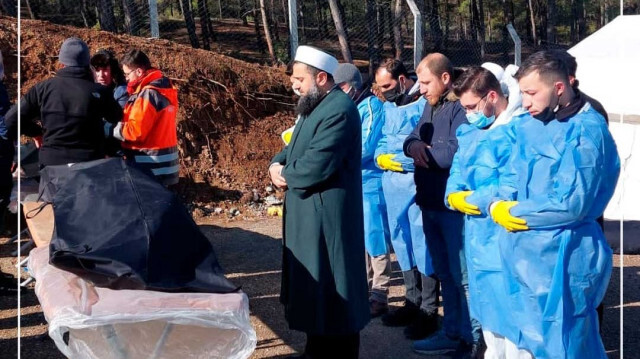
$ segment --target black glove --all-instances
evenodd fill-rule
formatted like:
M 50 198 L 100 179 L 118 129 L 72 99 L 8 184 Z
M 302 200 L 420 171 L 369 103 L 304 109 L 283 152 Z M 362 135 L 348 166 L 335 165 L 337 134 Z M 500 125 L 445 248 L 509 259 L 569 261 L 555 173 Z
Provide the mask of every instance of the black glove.
M 407 150 L 409 154 L 409 156 L 413 158 L 415 167 L 429 168 L 428 164 L 429 160 L 427 155 L 427 151 L 432 147 L 421 141 L 415 141 L 411 142 Z

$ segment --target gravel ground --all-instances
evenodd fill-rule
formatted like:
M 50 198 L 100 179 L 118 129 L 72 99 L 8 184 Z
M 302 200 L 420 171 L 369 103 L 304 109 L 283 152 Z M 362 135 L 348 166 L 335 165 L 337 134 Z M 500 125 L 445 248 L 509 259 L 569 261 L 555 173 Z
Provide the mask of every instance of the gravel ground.
M 281 220 L 277 218 L 229 221 L 216 218 L 198 221 L 202 230 L 213 242 L 221 262 L 232 280 L 243 287 L 250 299 L 251 321 L 257 333 L 258 339 L 257 348 L 251 358 L 280 358 L 303 351 L 305 339 L 304 334 L 288 330 L 278 298 L 280 279 L 281 237 Z M 614 270 L 605 300 L 605 320 L 603 324 L 604 343 L 610 358 L 620 358 L 620 260 L 624 259 L 624 358 L 640 358 L 640 333 L 637 329 L 639 324 L 640 312 L 640 255 L 614 255 Z M 63 357 L 46 334 L 47 326 L 32 288 L 26 288 L 21 294 L 21 358 L 38 359 L 54 359 Z M 374 319 L 361 333 L 361 358 L 421 358 L 410 351 L 410 341 L 405 339 L 400 329 L 383 327 L 379 319 Z M 0 296 L 0 357 L 13 358 L 17 350 L 17 299 L 10 296 Z M 9 255 L 16 246 L 6 244 L 8 238 L 1 238 L 0 243 L 0 269 L 6 273 L 15 273 L 16 258 Z M 390 300 L 392 305 L 401 305 L 403 293 L 401 274 L 396 266 L 393 273 Z

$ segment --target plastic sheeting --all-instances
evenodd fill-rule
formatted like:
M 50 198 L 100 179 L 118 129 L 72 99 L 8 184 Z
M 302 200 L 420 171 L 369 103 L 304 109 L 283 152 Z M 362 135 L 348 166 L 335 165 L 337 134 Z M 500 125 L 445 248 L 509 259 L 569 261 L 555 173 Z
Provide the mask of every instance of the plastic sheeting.
M 621 174 L 613 196 L 606 209 L 604 215 L 608 219 L 619 219 L 640 221 L 640 211 L 637 207 L 637 200 L 640 199 L 640 125 L 636 124 L 630 124 L 610 123 L 609 128 L 616 142 L 621 163 L 621 165 L 624 170 Z
M 35 291 L 49 325 L 49 334 L 60 351 L 69 358 L 93 359 L 178 358 L 248 358 L 254 350 L 257 339 L 249 320 L 248 297 L 243 293 L 219 294 L 195 293 L 169 293 L 135 290 L 113 290 L 95 287 L 73 274 L 56 268 L 48 264 L 48 247 L 31 250 L 28 264 L 31 275 L 36 279 Z
M 611 132 L 617 144 L 622 166 L 624 170 L 617 185 L 615 193 L 604 214 L 607 219 L 619 219 L 640 221 L 640 211 L 635 206 L 634 199 L 640 198 L 640 104 L 637 87 L 640 82 L 640 73 L 637 69 L 640 58 L 640 15 L 626 15 L 618 17 L 567 51 L 576 58 L 578 65 L 576 76 L 579 81 L 579 87 L 584 93 L 601 102 L 609 116 Z

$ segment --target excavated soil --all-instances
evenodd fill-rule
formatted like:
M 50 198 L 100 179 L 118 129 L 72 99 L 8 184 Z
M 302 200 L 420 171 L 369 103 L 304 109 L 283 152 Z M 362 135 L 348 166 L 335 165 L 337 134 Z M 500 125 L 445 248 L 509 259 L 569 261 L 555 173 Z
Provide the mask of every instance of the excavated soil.
M 9 17 L 0 16 L 0 50 L 2 53 L 5 75 L 4 83 L 7 89 L 9 96 L 12 101 L 16 99 L 17 95 L 17 19 Z
M 279 134 L 294 123 L 292 109 L 295 101 L 284 68 L 267 67 L 242 61 L 208 51 L 193 48 L 162 39 L 151 39 L 114 34 L 106 32 L 58 25 L 40 21 L 23 20 L 21 24 L 22 94 L 26 93 L 33 85 L 53 75 L 56 68 L 58 50 L 64 39 L 73 36 L 84 39 L 93 53 L 100 49 L 110 49 L 119 57 L 132 48 L 142 49 L 150 58 L 153 65 L 164 71 L 178 89 L 179 109 L 177 121 L 181 164 L 181 176 L 179 190 L 197 217 L 213 213 L 218 206 L 226 213 L 235 206 L 244 205 L 246 210 L 240 210 L 242 214 L 262 214 L 262 199 L 268 195 L 267 165 L 272 156 L 283 147 Z M 0 19 L 0 26 L 8 26 L 7 19 Z

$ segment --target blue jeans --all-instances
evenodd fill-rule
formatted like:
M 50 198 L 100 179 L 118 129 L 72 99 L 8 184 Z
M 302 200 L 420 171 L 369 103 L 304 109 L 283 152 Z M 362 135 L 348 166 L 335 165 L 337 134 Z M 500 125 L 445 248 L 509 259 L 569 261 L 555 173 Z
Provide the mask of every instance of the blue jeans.
M 481 330 L 479 322 L 470 318 L 468 304 L 468 286 L 467 271 L 464 247 L 464 214 L 446 210 L 422 210 L 423 227 L 436 277 L 440 280 L 442 289 L 444 315 L 443 324 L 443 330 L 450 338 L 460 338 L 468 343 L 477 342 L 481 336 Z

